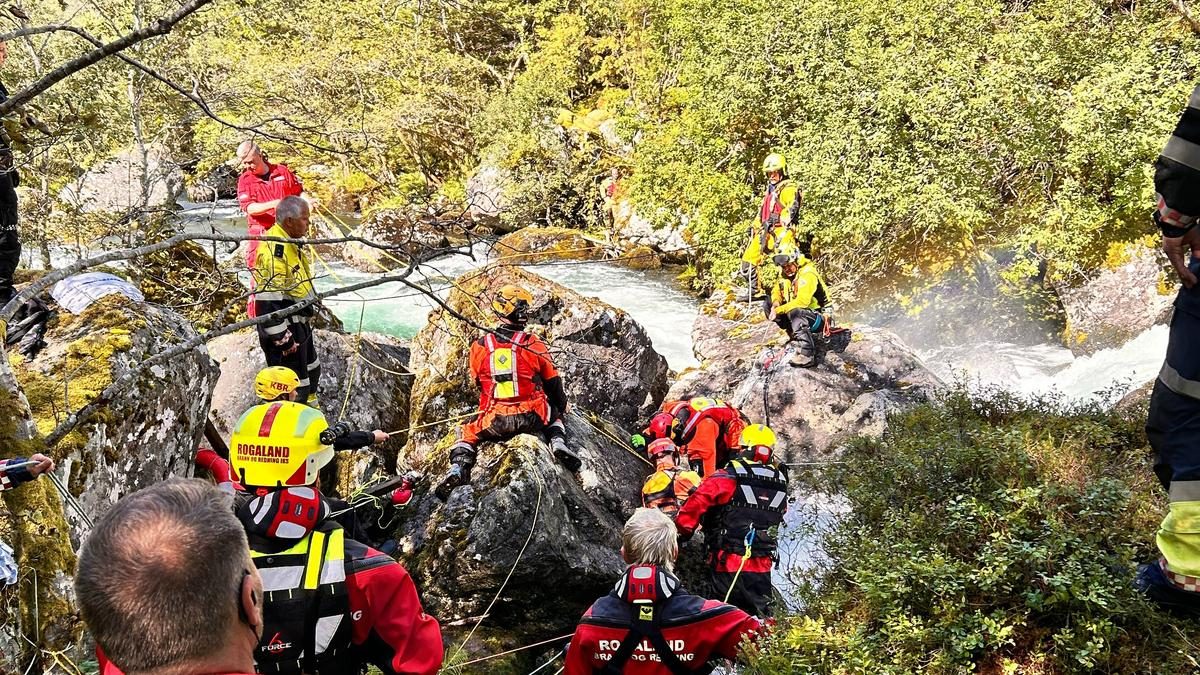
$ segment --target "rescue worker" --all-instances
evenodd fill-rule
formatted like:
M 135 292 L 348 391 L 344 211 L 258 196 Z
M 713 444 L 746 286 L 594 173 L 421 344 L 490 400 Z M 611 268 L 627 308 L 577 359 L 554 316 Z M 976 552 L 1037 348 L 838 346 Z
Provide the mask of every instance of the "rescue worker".
M 251 235 L 263 235 L 277 222 L 276 210 L 282 199 L 291 196 L 300 197 L 303 193 L 303 186 L 286 165 L 269 163 L 265 152 L 253 141 L 246 140 L 237 147 L 236 160 L 241 170 L 238 180 L 237 190 L 239 207 L 247 218 L 247 233 Z M 247 243 L 246 261 L 249 269 L 254 270 L 258 250 L 264 242 L 250 239 Z M 248 305 L 248 315 L 252 318 L 258 315 L 253 297 Z
M 566 446 L 563 418 L 568 405 L 563 382 L 550 357 L 546 346 L 539 337 L 525 330 L 533 297 L 527 289 L 508 283 L 496 291 L 490 306 L 500 322 L 500 327 L 476 340 L 470 348 L 470 373 L 480 388 L 479 415 L 461 427 L 459 440 L 450 447 L 450 469 L 434 492 L 444 502 L 453 489 L 470 481 L 470 473 L 476 461 L 477 447 L 481 441 L 501 442 L 522 433 L 542 433 L 554 455 L 569 471 L 576 472 L 582 465 L 580 458 Z
M 0 461 L 0 493 L 9 490 L 36 479 L 42 474 L 53 470 L 55 465 L 52 459 L 40 453 L 35 453 L 28 459 L 20 457 Z M 13 549 L 0 539 L 0 588 L 16 583 L 18 576 L 18 569 Z
M 256 289 L 255 297 L 260 316 L 291 307 L 315 297 L 309 251 L 301 244 L 267 241 L 257 251 L 253 272 Z M 316 407 L 320 375 L 320 364 L 309 321 L 315 314 L 315 305 L 311 304 L 296 313 L 258 326 L 258 336 L 268 366 L 287 366 L 299 376 L 298 401 Z M 289 196 L 283 199 L 275 210 L 279 222 L 266 232 L 266 236 L 297 239 L 307 236 L 310 220 L 309 206 L 302 198 Z
M 796 223 L 802 200 L 802 194 L 797 185 L 787 175 L 786 157 L 778 153 L 771 153 L 763 161 L 762 170 L 767 179 L 767 187 L 761 203 L 756 226 L 750 228 L 750 239 L 741 257 L 740 276 L 745 279 L 741 288 L 748 293 L 744 300 L 749 301 L 763 297 L 758 268 L 783 245 L 797 245 Z
M 1200 349 L 1195 345 L 1200 332 L 1200 286 L 1196 283 L 1200 270 L 1200 228 L 1195 227 L 1200 213 L 1200 157 L 1196 149 L 1200 141 L 1200 87 L 1196 88 L 1173 134 L 1155 165 L 1155 182 L 1158 204 L 1153 219 L 1162 231 L 1163 246 L 1183 283 L 1174 302 L 1165 361 L 1153 386 L 1146 426 L 1147 437 L 1155 453 L 1155 472 L 1169 495 L 1169 510 L 1157 531 L 1158 560 L 1138 568 L 1137 588 L 1164 607 L 1183 614 L 1200 617 Z
M 781 268 L 781 277 L 775 284 L 766 308 L 768 317 L 787 332 L 789 340 L 794 346 L 790 364 L 799 367 L 810 367 L 816 364 L 816 353 L 813 334 L 821 330 L 826 319 L 822 313 L 829 301 L 827 290 L 814 263 L 794 246 L 790 245 L 781 248 L 774 258 Z
M 250 491 L 237 502 L 236 513 L 247 533 L 252 557 L 262 577 L 264 630 L 254 656 L 259 673 L 300 674 L 357 673 L 370 663 L 385 673 L 436 673 L 442 663 L 443 647 L 438 622 L 423 612 L 416 589 L 406 570 L 391 558 L 351 538 L 331 518 L 331 507 L 319 491 L 319 471 L 333 458 L 334 450 L 322 437 L 328 426 L 321 412 L 295 401 L 277 400 L 252 407 L 239 419 L 230 444 L 231 467 L 238 481 Z
M 674 442 L 668 438 L 660 438 L 651 442 L 647 449 L 648 454 L 655 463 L 656 470 L 644 483 L 642 490 L 643 507 L 656 508 L 673 518 L 681 507 L 701 483 L 701 477 L 695 472 L 680 466 L 680 454 Z
M 788 477 L 785 468 L 772 462 L 776 438 L 772 430 L 760 424 L 747 427 L 740 436 L 741 455 L 726 468 L 706 478 L 676 516 L 676 524 L 682 537 L 689 540 L 702 521 L 714 587 L 719 597 L 728 597 L 732 604 L 756 616 L 771 617 L 774 590 L 771 575 L 776 548 L 775 530 L 783 521 L 787 506 Z
M 740 435 L 748 420 L 737 408 L 719 399 L 699 397 L 686 400 L 664 402 L 647 427 L 642 432 L 631 437 L 631 444 L 638 449 L 645 448 L 648 440 L 659 438 L 669 438 L 674 441 L 687 464 L 704 476 L 711 475 L 728 461 L 731 450 L 737 447 Z
M 736 658 L 743 639 L 756 639 L 765 626 L 762 622 L 733 606 L 686 593 L 673 573 L 678 552 L 677 531 L 671 519 L 656 509 L 640 508 L 623 527 L 621 556 L 629 566 L 610 593 L 596 601 L 584 614 L 572 638 L 565 660 L 565 675 L 656 675 L 712 672 L 711 660 Z

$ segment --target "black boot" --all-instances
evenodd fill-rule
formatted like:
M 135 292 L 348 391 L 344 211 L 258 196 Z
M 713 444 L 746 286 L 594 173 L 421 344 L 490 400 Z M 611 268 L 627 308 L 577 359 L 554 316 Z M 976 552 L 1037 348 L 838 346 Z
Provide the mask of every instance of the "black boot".
M 580 457 L 568 447 L 564 437 L 560 436 L 555 436 L 550 439 L 549 443 L 555 457 L 572 473 L 579 471 L 582 466 L 582 461 Z
M 474 464 L 475 450 L 471 444 L 460 441 L 450 448 L 451 465 L 447 473 L 435 489 L 435 494 L 441 501 L 445 502 L 455 488 L 470 482 L 470 475 Z

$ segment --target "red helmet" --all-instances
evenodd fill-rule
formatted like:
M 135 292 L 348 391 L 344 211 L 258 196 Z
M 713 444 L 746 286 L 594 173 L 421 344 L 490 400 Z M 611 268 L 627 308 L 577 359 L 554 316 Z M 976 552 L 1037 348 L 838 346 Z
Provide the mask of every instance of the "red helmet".
M 673 454 L 678 459 L 678 449 L 675 443 L 670 438 L 658 438 L 650 443 L 647 448 L 647 453 L 651 459 L 657 459 L 661 456 L 667 454 Z
M 675 434 L 678 423 L 677 419 L 669 413 L 662 412 L 657 414 L 652 418 L 648 427 L 649 434 L 654 438 L 661 439 L 671 439 Z

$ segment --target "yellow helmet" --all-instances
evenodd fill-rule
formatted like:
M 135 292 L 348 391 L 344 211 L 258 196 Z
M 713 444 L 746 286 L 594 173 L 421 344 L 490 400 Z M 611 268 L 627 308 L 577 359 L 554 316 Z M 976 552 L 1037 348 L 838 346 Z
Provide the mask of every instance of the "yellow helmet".
M 299 386 L 299 378 L 293 370 L 280 366 L 272 366 L 259 371 L 255 379 L 254 387 L 256 396 L 265 401 L 275 401 L 295 391 Z
M 782 266 L 789 263 L 798 263 L 803 256 L 798 247 L 790 242 L 780 244 L 772 258 L 775 265 Z
M 762 170 L 764 174 L 774 171 L 786 172 L 787 166 L 785 157 L 779 153 L 770 153 L 764 160 L 762 166 Z
M 747 460 L 765 463 L 771 460 L 776 443 L 776 434 L 768 427 L 762 424 L 748 425 L 741 433 L 739 441 L 742 457 Z
M 506 284 L 497 291 L 492 300 L 492 310 L 501 318 L 516 323 L 524 323 L 528 317 L 528 311 L 533 301 L 533 296 L 529 291 L 515 284 Z
M 333 448 L 321 442 L 320 437 L 329 425 L 320 411 L 303 404 L 289 401 L 274 401 L 254 406 L 244 413 L 235 427 L 230 444 L 230 464 L 242 484 L 248 487 L 270 487 L 311 485 L 316 482 L 319 472 L 334 456 Z

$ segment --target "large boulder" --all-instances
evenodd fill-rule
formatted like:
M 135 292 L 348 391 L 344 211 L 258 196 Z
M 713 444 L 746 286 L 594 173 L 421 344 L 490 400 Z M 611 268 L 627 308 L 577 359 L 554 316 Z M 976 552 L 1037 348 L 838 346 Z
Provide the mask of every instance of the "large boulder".
M 57 473 L 86 512 L 94 519 L 121 497 L 172 475 L 189 475 L 192 455 L 207 419 L 209 396 L 219 374 L 203 346 L 151 366 L 131 385 L 118 392 L 102 411 L 83 421 L 51 450 L 62 466 Z M 77 317 L 61 310 L 45 335 L 47 346 L 29 363 L 14 357 L 14 371 L 29 401 L 41 435 L 50 432 L 69 414 L 94 401 L 109 384 L 146 360 L 197 336 L 195 329 L 181 315 L 152 303 L 137 303 L 119 294 L 100 299 Z M 66 513 L 73 539 L 77 546 L 87 528 L 74 511 Z
M 185 186 L 186 194 L 189 201 L 198 203 L 205 202 L 214 202 L 218 200 L 233 199 L 237 197 L 238 170 L 229 164 L 223 162 L 210 169 L 207 173 L 195 178 Z
M 147 146 L 145 156 L 135 148 L 126 149 L 119 154 L 90 168 L 78 180 L 64 188 L 60 196 L 63 201 L 76 206 L 85 213 L 95 212 L 124 214 L 141 209 L 148 210 L 173 209 L 178 198 L 184 194 L 184 178 L 180 165 L 169 158 L 169 154 L 157 146 Z
M 650 467 L 611 439 L 627 435 L 627 431 L 571 412 L 566 419 L 569 442 L 584 462 L 579 474 L 571 474 L 554 459 L 543 438 L 522 434 L 502 444 L 483 443 L 471 485 L 456 488 L 445 505 L 429 491 L 419 494 L 405 511 L 407 517 L 399 530 L 400 556 L 421 590 L 427 609 L 446 624 L 487 615 L 488 624 L 527 637 L 569 633 L 582 612 L 595 598 L 605 593 L 624 566 L 619 556 L 621 527 L 637 504 L 638 490 Z M 455 437 L 447 433 L 419 467 L 436 479 L 448 468 L 446 449 Z M 488 605 L 500 593 L 496 606 Z
M 381 209 L 371 213 L 353 234 L 375 243 L 396 247 L 404 254 L 420 257 L 428 256 L 431 252 L 467 243 L 468 235 L 457 221 L 443 219 L 402 209 Z M 393 269 L 406 264 L 404 256 L 400 253 L 393 252 L 358 242 L 352 242 L 342 247 L 342 257 L 348 264 L 362 271 L 377 272 Z
M 493 247 L 493 254 L 506 264 L 535 264 L 565 260 L 601 260 L 607 257 L 605 244 L 586 235 L 580 230 L 558 227 L 526 227 L 508 234 L 499 239 Z
M 503 216 L 510 205 L 510 201 L 505 194 L 507 186 L 512 183 L 512 177 L 505 171 L 494 165 L 482 164 L 466 182 L 467 209 L 469 214 L 475 222 L 494 228 L 503 228 Z
M 372 333 L 350 335 L 317 329 L 314 336 L 323 369 L 317 393 L 320 405 L 330 423 L 344 419 L 357 429 L 393 431 L 406 431 L 409 425 L 409 392 L 413 380 L 408 371 L 409 349 L 400 339 Z M 211 411 L 213 424 L 224 439 L 228 440 L 240 415 L 257 402 L 253 390 L 254 377 L 266 365 L 256 332 L 249 330 L 218 337 L 209 343 L 209 351 L 219 365 L 220 375 L 213 390 Z M 379 471 L 395 471 L 397 454 L 407 439 L 407 433 L 400 433 L 384 444 L 349 453 L 339 453 L 337 490 L 343 495 L 366 476 Z
M 448 308 L 469 321 L 458 318 L 443 308 L 430 313 L 429 322 L 412 341 L 412 369 L 416 377 L 412 391 L 412 419 L 421 424 L 451 418 L 475 410 L 479 394 L 470 376 L 468 360 L 470 344 L 482 333 L 478 326 L 492 327 L 496 323 L 489 306 L 492 296 L 503 284 L 514 283 L 528 288 L 534 296 L 529 329 L 545 340 L 572 402 L 622 426 L 633 427 L 659 405 L 668 388 L 666 360 L 654 350 L 645 330 L 623 311 L 578 293 L 515 266 L 491 266 L 459 276 L 447 301 Z M 445 432 L 445 427 L 430 427 L 413 434 L 414 444 L 406 453 L 425 450 Z
M 784 333 L 773 323 L 765 320 L 757 306 L 748 311 L 744 303 L 732 303 L 724 295 L 705 304 L 694 325 L 695 352 L 703 365 L 684 373 L 668 392 L 668 399 L 683 399 L 698 396 L 720 397 L 741 408 L 754 422 L 767 422 L 780 437 L 788 459 L 799 460 L 828 453 L 852 435 L 882 435 L 890 413 L 930 397 L 943 384 L 900 339 L 888 331 L 858 326 L 826 338 L 817 335 L 818 365 L 809 369 L 789 366 L 790 348 L 784 345 Z
M 629 200 L 617 199 L 613 206 L 614 233 L 616 238 L 626 249 L 635 250 L 641 247 L 645 247 L 657 253 L 665 263 L 684 263 L 691 252 L 690 241 L 686 216 L 679 216 L 678 220 L 669 224 L 657 226 L 636 210 Z
M 1058 293 L 1066 314 L 1067 324 L 1063 334 L 1064 343 L 1077 355 L 1090 354 L 1100 350 L 1119 346 L 1156 325 L 1168 322 L 1177 285 L 1173 273 L 1169 273 L 1165 254 L 1140 242 L 1115 245 L 1110 253 L 1108 264 L 1079 286 L 1059 289 Z

